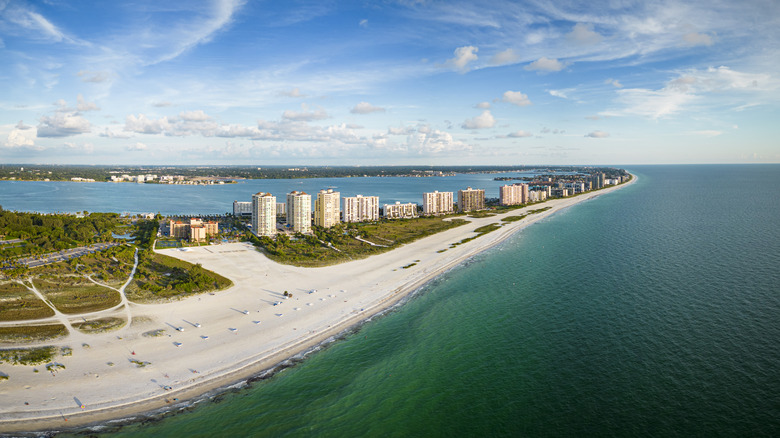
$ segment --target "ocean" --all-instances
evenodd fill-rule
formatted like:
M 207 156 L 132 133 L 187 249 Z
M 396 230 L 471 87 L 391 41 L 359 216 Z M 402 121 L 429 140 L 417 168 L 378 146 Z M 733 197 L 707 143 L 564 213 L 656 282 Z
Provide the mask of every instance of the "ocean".
M 407 302 L 269 379 L 249 383 L 156 418 L 121 426 L 103 425 L 89 432 L 108 437 L 165 436 L 341 437 L 562 436 L 780 436 L 780 203 L 773 190 L 780 185 L 780 165 L 628 166 L 640 178 L 635 184 L 566 209 L 527 228 L 420 289 Z

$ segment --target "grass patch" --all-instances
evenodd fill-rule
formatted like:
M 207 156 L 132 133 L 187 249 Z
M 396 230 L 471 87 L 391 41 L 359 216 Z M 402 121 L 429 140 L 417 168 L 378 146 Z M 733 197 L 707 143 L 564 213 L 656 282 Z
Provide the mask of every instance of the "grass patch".
M 168 301 L 206 292 L 225 289 L 233 285 L 230 280 L 204 268 L 198 264 L 194 265 L 179 259 L 156 253 L 146 252 L 140 260 L 136 275 L 125 291 L 128 298 L 133 301 L 147 303 Z
M 107 332 L 121 328 L 127 323 L 123 318 L 107 317 L 106 318 L 102 318 L 91 320 L 84 322 L 72 323 L 73 327 L 83 333 L 90 334 Z
M 9 363 L 15 365 L 35 365 L 50 362 L 53 360 L 57 352 L 57 348 L 52 346 L 48 346 L 46 347 L 42 347 L 26 349 L 0 349 L 0 363 Z
M 147 337 L 161 337 L 165 335 L 165 329 L 158 329 L 149 331 L 143 333 L 142 336 Z
M 46 341 L 65 336 L 67 334 L 67 330 L 63 324 L 55 324 L 53 325 L 30 325 L 14 327 L 0 327 L 0 344 L 13 344 Z
M 41 300 L 37 296 L 22 285 L 15 282 L 7 281 L 0 284 L 0 321 L 10 321 L 27 320 L 44 318 L 53 316 L 54 312 Z
M 496 216 L 496 213 L 491 212 L 487 211 L 479 211 L 477 212 L 472 212 L 467 215 L 467 217 L 472 218 L 484 218 L 489 217 Z
M 121 297 L 118 292 L 95 284 L 87 280 L 70 277 L 57 279 L 57 282 L 47 281 L 38 282 L 36 286 L 57 309 L 66 314 L 75 314 L 91 312 L 108 309 L 121 303 Z
M 341 224 L 328 229 L 324 229 L 315 227 L 313 235 L 304 236 L 300 235 L 291 239 L 286 236 L 277 236 L 275 240 L 253 236 L 247 236 L 256 246 L 263 248 L 263 252 L 271 259 L 280 263 L 306 267 L 312 267 L 332 265 L 389 251 L 402 245 L 468 223 L 462 219 L 454 219 L 446 220 L 442 217 L 421 217 L 421 218 L 402 220 L 384 220 L 372 223 L 363 223 Z M 354 238 L 356 236 L 372 242 L 381 242 L 382 246 L 373 246 Z
M 477 235 L 462 239 L 461 241 L 452 244 L 450 248 L 453 248 L 459 245 L 466 243 L 484 235 L 495 230 L 499 229 L 503 225 L 496 223 L 479 227 L 474 230 L 477 234 Z

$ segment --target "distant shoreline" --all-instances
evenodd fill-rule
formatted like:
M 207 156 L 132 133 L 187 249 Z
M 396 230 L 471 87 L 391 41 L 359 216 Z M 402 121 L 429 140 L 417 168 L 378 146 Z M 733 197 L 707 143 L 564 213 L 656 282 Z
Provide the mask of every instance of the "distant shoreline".
M 545 203 L 551 209 L 514 222 L 501 222 L 502 218 L 523 213 L 525 209 L 514 210 L 494 216 L 469 220 L 469 224 L 433 235 L 388 252 L 364 259 L 323 268 L 300 268 L 273 263 L 244 242 L 183 250 L 169 249 L 157 251 L 203 266 L 232 280 L 235 285 L 226 291 L 161 305 L 130 305 L 134 316 L 142 316 L 150 321 L 130 325 L 122 331 L 90 338 L 91 348 L 76 348 L 72 357 L 61 359 L 67 367 L 56 378 L 43 373 L 33 374 L 29 367 L 3 368 L 12 378 L 0 385 L 3 396 L 0 405 L 0 432 L 62 430 L 125 418 L 143 419 L 150 413 L 175 406 L 171 399 L 190 400 L 258 376 L 387 310 L 421 287 L 475 255 L 495 246 L 529 225 L 571 206 L 634 183 L 638 179 L 634 176 L 626 183 L 573 197 L 551 200 Z M 501 223 L 501 228 L 461 245 L 451 245 L 475 234 L 474 229 L 493 223 Z M 184 332 L 171 331 L 166 325 L 187 324 L 180 321 L 199 322 L 202 328 L 188 326 Z M 144 333 L 156 328 L 168 329 L 170 337 L 145 337 Z M 290 290 L 295 297 L 276 307 L 270 304 L 281 300 L 282 290 Z M 151 363 L 145 368 L 130 367 L 126 361 L 137 358 Z M 56 344 L 79 345 L 81 339 L 66 339 Z M 84 410 L 73 402 L 76 398 L 85 404 Z M 172 387 L 169 392 L 160 388 L 163 383 Z M 170 344 L 173 340 L 182 345 L 179 349 Z M 108 360 L 115 362 L 115 366 L 106 366 Z M 404 270 L 412 261 L 416 265 Z

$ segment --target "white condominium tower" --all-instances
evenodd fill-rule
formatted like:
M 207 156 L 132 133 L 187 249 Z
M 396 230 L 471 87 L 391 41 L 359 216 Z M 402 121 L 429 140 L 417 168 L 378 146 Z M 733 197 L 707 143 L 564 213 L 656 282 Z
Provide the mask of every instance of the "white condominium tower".
M 430 192 L 423 193 L 423 215 L 434 215 L 452 213 L 453 211 L 453 192 L 441 192 L 436 191 Z
M 252 195 L 252 222 L 253 232 L 258 236 L 272 236 L 276 234 L 276 197 L 269 193 L 260 192 Z
M 287 194 L 286 211 L 286 218 L 288 227 L 292 228 L 292 232 L 311 233 L 311 195 L 298 191 L 294 191 Z
M 384 204 L 384 217 L 390 219 L 403 219 L 414 218 L 418 217 L 417 210 L 417 204 L 413 203 L 408 203 L 402 204 L 398 201 L 394 204 Z
M 520 183 L 501 186 L 499 190 L 499 203 L 504 206 L 526 204 L 529 200 L 529 189 L 528 184 Z
M 367 196 L 357 195 L 354 197 L 343 197 L 343 222 L 356 222 L 377 221 L 379 218 L 379 196 Z
M 328 228 L 340 223 L 340 192 L 335 192 L 331 189 L 326 190 L 320 190 L 315 201 L 314 216 L 314 224 L 319 227 Z

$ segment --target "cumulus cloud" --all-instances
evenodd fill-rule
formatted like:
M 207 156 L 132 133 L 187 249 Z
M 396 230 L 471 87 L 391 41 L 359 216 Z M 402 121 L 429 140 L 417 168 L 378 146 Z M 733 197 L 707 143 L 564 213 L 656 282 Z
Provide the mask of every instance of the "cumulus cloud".
M 309 121 L 326 119 L 330 117 L 322 108 L 313 111 L 309 111 L 308 105 L 301 104 L 302 110 L 299 112 L 289 110 L 285 110 L 282 115 L 283 119 L 295 121 Z
M 524 106 L 531 105 L 531 101 L 528 98 L 528 96 L 519 91 L 507 91 L 502 95 L 501 101 L 513 104 L 519 106 Z
M 125 139 L 130 138 L 133 136 L 127 134 L 121 133 L 116 133 L 112 131 L 108 128 L 105 128 L 104 132 L 100 133 L 99 135 L 100 137 L 111 138 L 116 138 Z
M 77 110 L 81 112 L 92 111 L 101 110 L 94 102 L 86 102 L 81 94 L 78 94 L 77 99 Z
M 543 57 L 535 61 L 524 67 L 525 70 L 532 71 L 536 71 L 543 72 L 541 71 L 554 72 L 559 71 L 566 67 L 566 64 L 561 62 L 556 59 L 551 59 Z
M 478 59 L 477 53 L 479 49 L 474 46 L 463 46 L 455 49 L 454 53 L 455 57 L 447 60 L 444 66 L 451 68 L 464 73 L 470 70 L 469 64 Z
M 566 38 L 568 41 L 578 45 L 593 45 L 602 41 L 603 36 L 593 30 L 593 24 L 577 23 L 570 33 L 566 34 Z
M 447 152 L 471 150 L 470 146 L 460 141 L 454 139 L 450 133 L 432 128 L 429 124 L 420 124 L 416 126 L 403 126 L 388 129 L 388 135 L 406 136 L 405 142 L 399 143 L 395 143 L 382 136 L 382 147 L 394 152 L 406 152 L 413 155 L 435 155 Z
M 519 61 L 520 57 L 519 55 L 515 53 L 513 49 L 510 48 L 496 54 L 490 59 L 489 63 L 492 65 L 502 65 L 511 64 L 515 63 Z
M 36 130 L 32 127 L 27 125 L 26 126 L 21 120 L 9 133 L 7 138 L 3 145 L 6 147 L 14 148 L 19 147 L 34 147 L 37 136 Z
M 350 110 L 351 113 L 356 114 L 367 114 L 375 112 L 385 112 L 385 108 L 379 107 L 374 106 L 367 102 L 359 102 L 355 107 Z
M 606 132 L 597 130 L 592 132 L 585 135 L 585 137 L 594 138 L 606 138 L 610 136 L 610 134 Z
M 463 129 L 479 129 L 492 128 L 496 122 L 489 110 L 485 110 L 480 115 L 470 119 L 465 120 L 462 125 L 461 125 Z
M 62 111 L 58 111 L 52 116 L 43 116 L 40 120 L 37 130 L 37 137 L 63 137 L 72 136 L 84 133 L 88 133 L 92 130 L 90 122 L 77 113 Z
M 683 41 L 685 45 L 692 46 L 711 46 L 714 42 L 712 36 L 708 34 L 697 33 L 688 33 L 683 36 Z
M 533 134 L 529 132 L 521 130 L 519 130 L 508 134 L 507 137 L 514 138 L 522 138 L 529 137 L 533 136 Z

